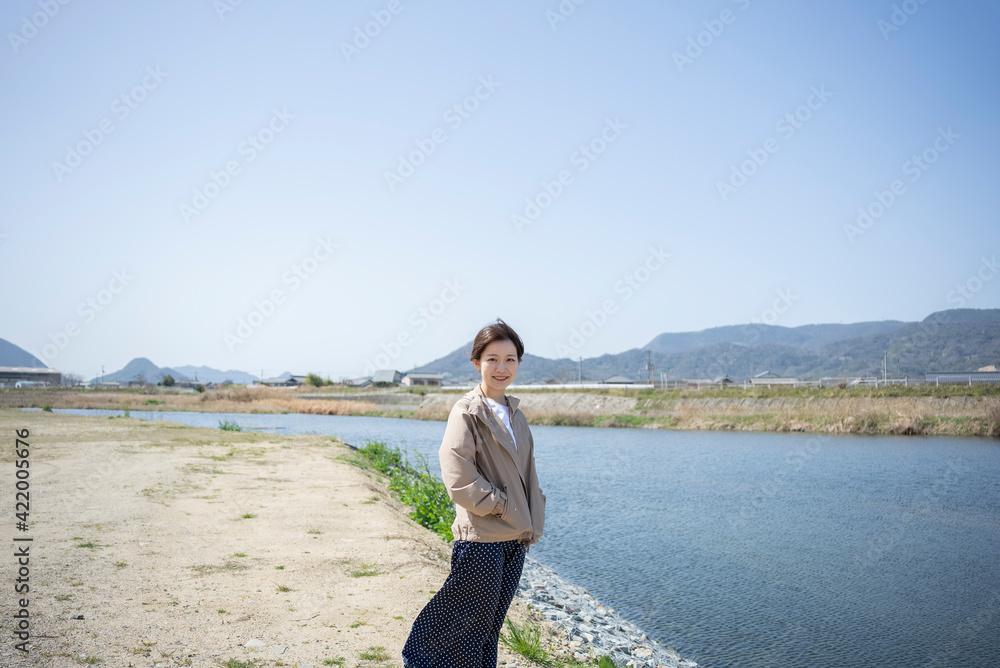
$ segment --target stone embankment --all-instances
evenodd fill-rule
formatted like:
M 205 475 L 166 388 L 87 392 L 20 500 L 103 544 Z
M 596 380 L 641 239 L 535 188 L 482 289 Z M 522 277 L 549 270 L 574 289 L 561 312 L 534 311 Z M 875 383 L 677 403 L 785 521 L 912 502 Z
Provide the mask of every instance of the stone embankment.
M 633 624 L 621 618 L 614 610 L 603 605 L 591 596 L 587 590 L 566 581 L 549 568 L 527 556 L 519 585 L 518 596 L 565 634 L 569 648 L 579 662 L 589 661 L 605 655 L 613 659 L 617 665 L 638 668 L 698 668 L 695 662 L 681 658 L 672 650 L 664 647 Z

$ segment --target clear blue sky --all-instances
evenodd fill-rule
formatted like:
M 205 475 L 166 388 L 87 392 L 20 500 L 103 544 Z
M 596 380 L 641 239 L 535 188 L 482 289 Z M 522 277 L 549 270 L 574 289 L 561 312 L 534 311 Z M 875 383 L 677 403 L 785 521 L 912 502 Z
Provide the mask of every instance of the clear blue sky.
M 953 307 L 1000 308 L 996 204 L 1000 9 L 989 1 L 898 3 L 861 1 L 565 2 L 509 2 L 244 2 L 99 3 L 16 0 L 0 9 L 5 36 L 0 65 L 4 93 L 0 264 L 3 268 L 0 336 L 42 356 L 52 367 L 90 377 L 144 355 L 162 366 L 191 364 L 252 371 L 355 375 L 373 365 L 410 369 L 456 349 L 496 315 L 518 328 L 532 354 L 590 357 L 641 346 L 658 334 L 761 320 L 779 325 L 895 319 L 911 321 Z

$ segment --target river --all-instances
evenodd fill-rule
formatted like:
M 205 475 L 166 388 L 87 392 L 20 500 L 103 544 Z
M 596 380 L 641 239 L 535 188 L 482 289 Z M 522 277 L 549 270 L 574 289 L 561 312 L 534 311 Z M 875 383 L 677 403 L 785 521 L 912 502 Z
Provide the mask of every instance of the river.
M 532 426 L 540 483 L 548 499 L 545 535 L 530 554 L 682 654 L 707 668 L 827 668 L 865 666 L 994 668 L 1000 664 L 1000 441 L 946 437 L 837 436 Z M 444 422 L 347 416 L 226 414 L 130 411 L 133 418 L 170 420 L 189 425 L 216 427 L 221 419 L 233 419 L 246 429 L 272 429 L 279 433 L 312 433 L 336 436 L 356 446 L 374 438 L 427 456 L 435 472 Z M 65 413 L 121 415 L 121 411 L 56 410 Z

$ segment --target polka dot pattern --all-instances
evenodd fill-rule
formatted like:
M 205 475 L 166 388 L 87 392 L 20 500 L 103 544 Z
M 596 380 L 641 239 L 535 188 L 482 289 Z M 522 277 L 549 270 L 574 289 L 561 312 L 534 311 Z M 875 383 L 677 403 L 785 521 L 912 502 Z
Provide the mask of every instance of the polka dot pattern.
M 519 582 L 525 555 L 525 548 L 518 540 L 488 543 L 455 540 L 451 561 L 451 572 L 442 587 L 432 598 L 416 618 L 402 652 L 404 667 L 409 668 L 496 668 L 499 636 L 506 614 Z

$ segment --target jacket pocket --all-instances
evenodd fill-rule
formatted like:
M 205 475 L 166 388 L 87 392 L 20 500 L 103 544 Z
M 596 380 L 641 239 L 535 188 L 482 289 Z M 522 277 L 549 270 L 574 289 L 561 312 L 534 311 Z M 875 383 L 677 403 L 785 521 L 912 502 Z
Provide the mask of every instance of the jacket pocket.
M 504 490 L 505 498 L 504 506 L 500 516 L 500 520 L 506 522 L 508 517 L 512 501 L 509 494 L 507 485 L 504 485 L 503 492 Z

